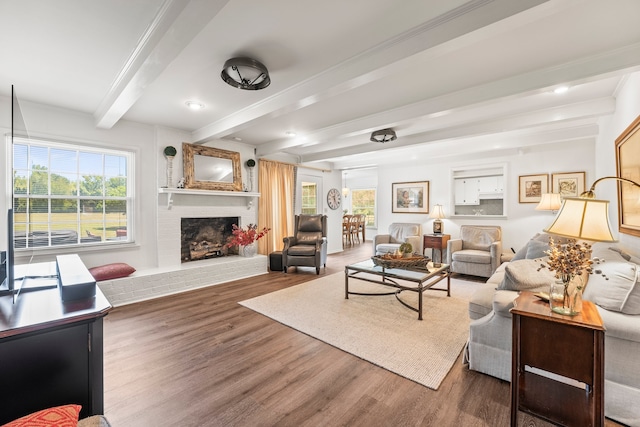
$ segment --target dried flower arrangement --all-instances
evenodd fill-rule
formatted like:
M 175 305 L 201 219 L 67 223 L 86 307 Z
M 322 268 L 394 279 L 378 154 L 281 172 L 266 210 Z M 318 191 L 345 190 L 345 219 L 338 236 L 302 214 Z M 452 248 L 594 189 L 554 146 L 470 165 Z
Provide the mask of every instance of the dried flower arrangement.
M 579 243 L 574 239 L 570 239 L 564 243 L 555 242 L 553 237 L 549 237 L 549 243 L 550 249 L 544 252 L 549 256 L 545 263 L 541 259 L 538 271 L 545 268 L 551 271 L 555 271 L 555 277 L 561 280 L 564 287 L 564 293 L 558 297 L 562 302 L 563 308 L 557 310 L 554 308 L 551 309 L 562 314 L 575 314 L 580 311 L 581 299 L 581 295 L 584 284 L 582 277 L 583 272 L 601 274 L 607 280 L 609 279 L 599 270 L 594 270 L 593 265 L 605 261 L 598 258 L 591 258 L 591 245 L 587 243 Z M 575 283 L 575 287 L 570 296 L 569 286 L 571 282 L 575 277 L 580 278 L 580 283 Z M 550 298 L 555 298 L 550 293 Z
M 555 277 L 566 283 L 570 282 L 574 277 L 579 276 L 585 271 L 590 274 L 593 273 L 593 267 L 594 261 L 599 262 L 599 260 L 591 260 L 591 245 L 587 243 L 578 243 L 575 239 L 571 239 L 563 244 L 558 243 L 550 236 L 549 243 L 550 249 L 544 252 L 549 256 L 546 265 L 542 261 L 537 271 L 546 268 L 551 271 L 555 271 Z
M 236 224 L 233 224 L 232 229 L 232 236 L 229 237 L 228 241 L 225 246 L 226 248 L 239 245 L 241 246 L 245 246 L 253 243 L 266 235 L 270 229 L 265 227 L 259 232 L 257 228 L 257 224 L 250 224 L 245 228 L 238 227 Z

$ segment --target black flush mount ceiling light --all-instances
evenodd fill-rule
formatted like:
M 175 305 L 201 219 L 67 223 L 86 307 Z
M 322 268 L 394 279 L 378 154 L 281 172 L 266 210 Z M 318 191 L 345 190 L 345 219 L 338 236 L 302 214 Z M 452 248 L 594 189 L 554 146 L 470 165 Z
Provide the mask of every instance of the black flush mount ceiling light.
M 265 88 L 270 85 L 270 79 L 267 68 L 263 64 L 256 60 L 244 57 L 228 59 L 225 63 L 220 77 L 228 84 L 234 87 L 246 90 L 257 90 Z
M 372 132 L 370 139 L 371 142 L 384 143 L 396 140 L 397 138 L 395 131 L 390 128 L 379 130 Z

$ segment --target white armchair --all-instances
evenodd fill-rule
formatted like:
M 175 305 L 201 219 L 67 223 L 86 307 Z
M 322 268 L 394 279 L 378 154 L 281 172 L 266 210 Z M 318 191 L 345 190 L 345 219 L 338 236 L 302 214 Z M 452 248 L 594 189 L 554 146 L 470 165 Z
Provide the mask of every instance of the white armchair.
M 477 226 L 463 225 L 460 229 L 460 239 L 450 239 L 447 244 L 447 258 L 450 265 L 450 271 L 457 273 L 485 277 L 490 277 L 501 264 L 502 246 L 501 226 Z
M 389 227 L 389 234 L 379 234 L 374 237 L 374 255 L 381 255 L 387 253 L 393 253 L 397 251 L 402 243 L 406 242 L 411 244 L 414 252 L 422 253 L 422 242 L 421 225 L 414 223 L 392 223 Z

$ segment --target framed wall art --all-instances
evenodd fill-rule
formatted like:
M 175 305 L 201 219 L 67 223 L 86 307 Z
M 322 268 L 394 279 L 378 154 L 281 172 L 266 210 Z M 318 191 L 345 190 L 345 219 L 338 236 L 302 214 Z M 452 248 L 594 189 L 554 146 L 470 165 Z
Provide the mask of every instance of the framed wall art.
M 423 181 L 419 182 L 414 182 L 392 183 L 392 201 L 393 205 L 392 209 L 392 213 L 420 213 L 429 214 L 429 181 Z
M 615 140 L 616 148 L 616 173 L 617 177 L 628 179 L 640 184 L 640 116 Z M 640 236 L 640 188 L 625 182 L 618 181 L 618 218 L 619 232 L 636 236 Z
M 539 203 L 543 193 L 548 193 L 548 174 L 539 174 L 535 175 L 531 175 L 519 176 L 519 203 Z
M 581 193 L 585 191 L 585 172 L 569 172 L 567 173 L 556 173 L 552 174 L 552 192 L 560 194 L 561 198 L 568 197 L 578 197 Z

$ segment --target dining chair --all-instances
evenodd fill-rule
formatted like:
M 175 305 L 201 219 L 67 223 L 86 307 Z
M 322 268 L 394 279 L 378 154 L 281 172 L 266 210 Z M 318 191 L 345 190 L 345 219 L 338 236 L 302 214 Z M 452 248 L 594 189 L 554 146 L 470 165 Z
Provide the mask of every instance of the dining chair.
M 359 244 L 360 242 L 359 235 L 359 231 L 358 229 L 360 220 L 359 215 L 352 215 L 350 219 L 350 234 L 352 243 L 355 244 L 356 240 Z
M 362 238 L 362 242 L 365 242 L 365 235 L 366 219 L 366 215 L 364 214 L 359 214 L 358 230 L 357 230 L 360 235 L 361 233 Z
M 352 216 L 350 215 L 344 215 L 343 218 L 342 227 L 342 231 L 343 247 L 346 245 L 350 245 L 352 241 L 351 238 L 351 225 L 350 221 Z

